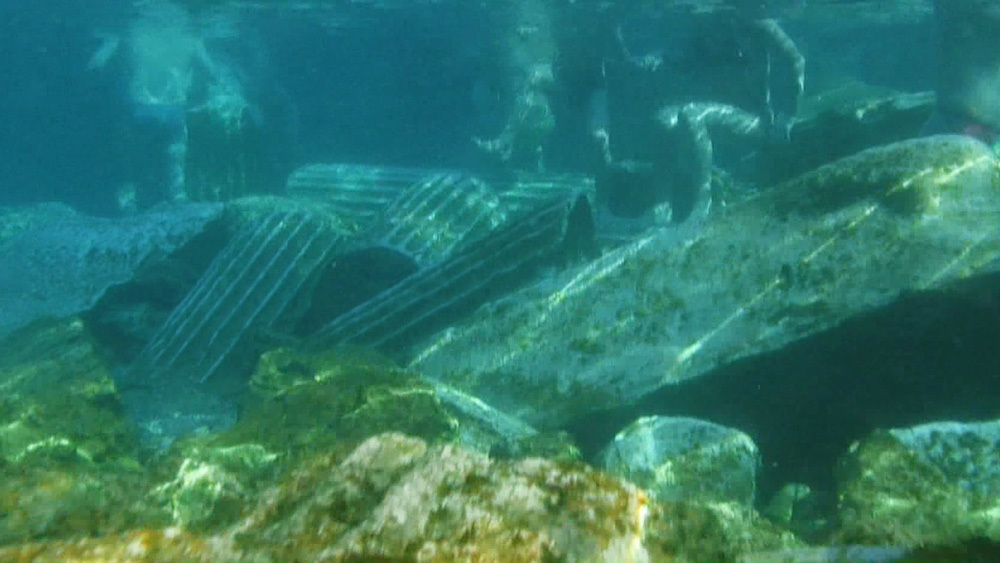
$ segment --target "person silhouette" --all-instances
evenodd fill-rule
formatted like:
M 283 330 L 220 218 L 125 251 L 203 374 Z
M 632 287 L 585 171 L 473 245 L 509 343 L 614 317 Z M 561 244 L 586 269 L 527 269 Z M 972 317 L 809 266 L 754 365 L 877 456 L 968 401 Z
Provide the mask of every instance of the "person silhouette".
M 936 87 L 937 100 L 934 112 L 924 127 L 924 134 L 937 134 L 944 133 L 961 134 L 976 138 L 1000 150 L 1000 144 L 1000 0 L 934 0 L 937 52 Z

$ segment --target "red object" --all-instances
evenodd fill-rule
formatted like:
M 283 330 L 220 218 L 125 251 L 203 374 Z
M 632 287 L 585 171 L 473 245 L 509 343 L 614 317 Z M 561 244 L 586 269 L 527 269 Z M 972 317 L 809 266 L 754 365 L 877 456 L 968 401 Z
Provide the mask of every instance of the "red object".
M 991 127 L 975 122 L 968 122 L 961 130 L 962 134 L 979 140 L 989 145 L 995 144 L 998 140 L 998 132 Z

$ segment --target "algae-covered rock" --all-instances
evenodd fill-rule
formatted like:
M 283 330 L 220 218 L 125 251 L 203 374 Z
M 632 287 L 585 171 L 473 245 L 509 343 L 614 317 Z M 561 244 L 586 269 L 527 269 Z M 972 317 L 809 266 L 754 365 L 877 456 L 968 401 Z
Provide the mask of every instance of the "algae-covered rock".
M 998 163 L 990 148 L 977 140 L 961 136 L 940 135 L 871 148 L 810 171 L 779 186 L 764 202 L 781 216 L 790 213 L 806 217 L 825 214 L 844 215 L 867 220 L 867 216 L 853 214 L 851 207 L 857 204 L 878 205 L 880 209 L 871 209 L 869 213 L 887 211 L 915 221 L 914 227 L 933 227 L 941 231 L 941 235 L 956 234 L 955 230 L 979 217 L 985 219 L 996 213 L 996 197 L 1000 191 Z M 898 237 L 910 234 L 922 234 L 914 228 L 893 233 Z
M 127 421 L 123 418 L 111 374 L 95 346 L 84 323 L 78 319 L 38 321 L 13 333 L 0 342 L 0 492 L 0 542 L 24 541 L 28 539 L 107 533 L 142 524 L 161 525 L 167 521 L 156 507 L 146 506 L 141 500 L 148 488 L 148 478 L 135 459 L 136 442 Z
M 264 353 L 251 380 L 252 395 L 238 424 L 230 431 L 219 436 L 220 443 L 257 442 L 274 451 L 298 453 L 336 449 L 385 431 L 407 432 L 433 442 L 452 441 L 457 437 L 457 423 L 441 403 L 432 387 L 410 372 L 402 370 L 387 360 L 367 351 L 343 348 L 315 354 L 302 354 L 283 348 Z
M 65 389 L 68 385 L 75 391 L 85 391 L 93 395 L 114 394 L 114 388 L 108 368 L 98 351 L 85 323 L 77 317 L 65 320 L 51 320 L 39 321 L 0 340 L 0 385 L 6 393 L 28 394 L 49 391 L 54 387 Z
M 14 333 L 0 342 L 0 443 L 0 455 L 9 462 L 23 463 L 33 460 L 42 466 L 57 460 L 65 461 L 102 462 L 125 458 L 134 454 L 136 444 L 133 433 L 120 411 L 117 392 L 110 371 L 98 351 L 84 323 L 78 319 L 38 321 Z
M 759 451 L 751 438 L 743 432 L 706 421 L 676 417 L 642 417 L 623 429 L 599 455 L 603 470 L 637 484 L 651 493 L 654 498 L 661 501 L 694 500 L 705 502 L 731 502 L 748 507 L 753 505 L 756 489 L 756 479 L 761 463 Z
M 888 431 L 917 454 L 921 461 L 939 468 L 948 480 L 973 496 L 986 499 L 1000 496 L 1000 420 L 979 423 L 935 422 L 907 428 L 892 429 Z
M 256 444 L 244 444 L 236 446 L 200 448 L 194 449 L 182 463 L 174 480 L 159 486 L 151 492 L 153 497 L 168 507 L 175 524 L 191 529 L 210 527 L 221 527 L 231 522 L 252 500 L 251 494 L 260 480 L 268 473 L 279 456 Z
M 681 501 L 655 505 L 648 523 L 645 543 L 650 555 L 650 561 L 695 562 L 714 561 L 734 561 L 742 554 L 763 551 L 796 549 L 804 547 L 803 543 L 790 532 L 780 529 L 761 516 L 751 508 L 734 503 L 705 503 Z
M 277 545 L 273 538 L 296 537 L 303 539 L 277 548 L 277 559 L 354 561 L 363 560 L 446 561 L 463 560 L 492 561 L 644 561 L 646 556 L 642 541 L 648 504 L 644 492 L 582 466 L 562 465 L 536 458 L 517 462 L 497 462 L 450 445 L 429 448 L 421 441 L 389 433 L 368 440 L 337 467 L 305 467 L 295 477 L 295 484 L 275 491 L 262 508 L 248 519 L 245 534 L 263 544 Z M 275 514 L 284 514 L 281 519 L 268 522 Z
M 921 545 L 948 545 L 975 537 L 985 537 L 1000 541 L 1000 453 L 1000 421 L 979 424 L 933 423 L 910 428 L 880 431 L 852 447 L 839 466 L 838 474 L 840 501 L 841 536 L 848 542 L 886 544 L 915 547 Z
M 139 467 L 120 465 L 77 465 L 67 469 L 15 466 L 0 468 L 0 544 L 19 543 L 33 540 L 102 535 L 141 526 L 163 526 L 169 522 L 166 514 L 143 500 L 149 482 Z
M 697 377 L 741 358 L 761 354 L 833 327 L 854 316 L 891 304 L 903 293 L 942 287 L 951 281 L 1000 268 L 1000 189 L 997 160 L 986 145 L 965 137 L 943 136 L 898 143 L 870 150 L 816 170 L 749 201 L 731 205 L 700 226 L 657 231 L 564 274 L 544 280 L 501 301 L 483 307 L 464 322 L 430 343 L 410 367 L 465 391 L 540 428 L 555 427 L 575 416 L 625 405 L 657 389 Z
M 300 387 L 333 382 L 362 386 L 374 383 L 402 381 L 407 374 L 388 359 L 366 349 L 345 347 L 319 354 L 301 354 L 289 348 L 278 348 L 262 355 L 250 380 L 250 387 L 257 396 L 273 399 L 279 399 L 297 391 Z
M 580 464 L 557 463 L 537 458 L 501 462 L 453 445 L 432 446 L 421 440 L 398 434 L 383 434 L 365 441 L 347 456 L 325 453 L 301 459 L 276 483 L 262 488 L 246 500 L 254 503 L 235 524 L 211 526 L 207 519 L 199 530 L 161 525 L 95 537 L 24 542 L 0 549 L 0 561 L 59 560 L 200 561 L 471 561 L 491 562 L 612 561 L 733 561 L 741 553 L 803 547 L 791 534 L 778 530 L 747 508 L 730 503 L 652 503 L 640 489 Z M 264 451 L 252 445 L 225 453 L 206 450 L 179 475 L 199 485 L 189 507 L 206 506 L 193 502 L 215 492 L 206 484 L 216 483 L 221 494 L 236 490 L 233 483 L 204 477 L 212 471 L 227 471 L 222 460 L 270 459 Z
M 849 82 L 805 100 L 803 111 L 808 114 L 797 120 L 791 131 L 790 143 L 778 150 L 769 151 L 764 157 L 767 163 L 764 180 L 767 185 L 781 182 L 862 150 L 917 137 L 933 111 L 935 103 L 934 92 L 898 93 L 856 82 Z
M 823 502 L 823 498 L 814 491 L 807 483 L 787 483 L 773 494 L 761 511 L 768 519 L 806 539 L 825 537 L 832 528 L 831 515 Z
M 537 430 L 516 417 L 502 411 L 474 396 L 440 382 L 425 378 L 423 381 L 430 383 L 435 389 L 437 396 L 453 415 L 458 422 L 458 442 L 467 448 L 482 453 L 496 453 L 502 457 L 518 457 L 526 454 L 530 451 L 540 455 L 543 450 L 550 452 L 555 458 L 564 455 L 572 455 L 572 445 L 560 439 L 553 440 L 553 432 L 540 437 Z M 542 446 L 543 441 L 556 448 Z
M 739 563 L 771 563 L 778 561 L 785 563 L 901 563 L 912 560 L 907 558 L 907 549 L 894 547 L 848 545 L 850 546 L 833 546 L 798 548 L 760 552 L 745 554 L 738 559 Z M 923 559 L 914 559 L 911 561 L 930 561 Z
M 502 441 L 489 450 L 490 457 L 497 459 L 515 459 L 531 457 L 542 457 L 555 461 L 568 462 L 581 460 L 582 454 L 568 433 L 561 431 L 537 433 L 514 440 Z

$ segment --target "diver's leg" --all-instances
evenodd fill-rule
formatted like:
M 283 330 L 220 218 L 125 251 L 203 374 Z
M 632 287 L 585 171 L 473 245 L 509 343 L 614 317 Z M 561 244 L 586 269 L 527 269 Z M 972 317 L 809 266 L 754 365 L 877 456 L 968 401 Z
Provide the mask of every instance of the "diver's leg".
M 163 201 L 175 201 L 184 199 L 184 171 L 187 141 L 186 113 L 183 107 L 165 104 L 134 104 L 132 110 L 132 119 L 128 129 L 129 143 L 127 149 L 128 182 L 133 192 L 129 205 L 145 208 Z
M 766 92 L 766 102 L 767 112 L 771 116 L 768 123 L 774 127 L 771 136 L 780 139 L 787 139 L 793 121 L 798 114 L 800 101 L 804 90 L 805 68 L 805 59 L 794 41 L 774 19 L 759 19 L 752 23 L 754 33 L 763 49 L 766 68 L 764 72 L 762 87 Z M 774 65 L 780 66 L 780 72 L 774 72 Z
M 680 106 L 669 106 L 661 110 L 658 115 L 659 122 L 668 130 L 675 130 L 680 133 L 676 141 L 669 149 L 674 155 L 675 170 L 665 170 L 678 180 L 674 216 L 675 220 L 682 221 L 689 217 L 697 219 L 705 216 L 710 212 L 712 201 L 712 175 L 714 152 L 711 130 L 722 130 L 739 137 L 746 138 L 753 144 L 758 144 L 763 140 L 766 130 L 759 116 L 731 105 L 712 103 L 693 102 Z
M 550 8 L 546 0 L 510 0 L 498 12 L 503 19 L 498 26 L 502 29 L 501 40 L 506 47 L 507 65 L 512 94 L 505 127 L 497 137 L 485 139 L 474 137 L 474 142 L 487 153 L 508 166 L 521 169 L 538 170 L 544 167 L 544 146 L 556 124 L 550 104 L 549 95 L 553 80 L 553 63 L 555 56 L 555 42 L 552 36 Z
M 675 143 L 667 149 L 672 152 L 673 159 L 666 156 L 658 161 L 663 165 L 670 162 L 674 170 L 663 170 L 674 178 L 675 193 L 671 194 L 672 214 L 673 221 L 680 222 L 689 218 L 700 219 L 709 213 L 711 205 L 711 182 L 713 151 L 713 143 L 707 127 L 706 114 L 707 108 L 702 104 L 691 104 L 663 108 L 658 116 L 659 120 L 668 130 L 677 133 L 674 137 Z

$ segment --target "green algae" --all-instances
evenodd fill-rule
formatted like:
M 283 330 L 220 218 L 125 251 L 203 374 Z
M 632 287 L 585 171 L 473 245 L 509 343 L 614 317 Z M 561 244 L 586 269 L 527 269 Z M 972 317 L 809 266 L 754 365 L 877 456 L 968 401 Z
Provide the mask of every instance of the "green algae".
M 5 391 L 0 404 L 0 454 L 9 461 L 20 462 L 35 458 L 40 465 L 49 451 L 53 457 L 48 461 L 77 459 L 87 462 L 109 462 L 126 460 L 135 455 L 137 446 L 134 433 L 122 415 L 116 389 L 110 372 L 96 348 L 83 322 L 76 318 L 63 321 L 44 321 L 25 327 L 0 343 L 0 386 Z
M 106 533 L 143 525 L 164 525 L 168 515 L 143 500 L 151 481 L 136 457 L 138 444 L 129 423 L 124 419 L 110 371 L 96 348 L 85 323 L 73 318 L 64 320 L 44 320 L 25 327 L 0 342 L 0 386 L 4 390 L 0 404 L 0 486 L 0 542 Z
M 215 438 L 218 444 L 258 443 L 272 451 L 294 454 L 340 448 L 384 431 L 406 432 L 435 443 L 457 439 L 457 422 L 440 403 L 433 389 L 415 375 L 368 351 L 343 348 L 315 354 L 301 354 L 285 347 L 264 353 L 251 380 L 251 393 L 240 421 L 231 429 Z
M 192 448 L 181 464 L 174 479 L 158 486 L 150 492 L 151 497 L 168 509 L 175 524 L 190 529 L 218 528 L 232 523 L 252 500 L 257 487 L 266 480 L 279 457 L 257 444 L 242 444 L 229 447 Z
M 881 431 L 853 445 L 840 461 L 836 473 L 839 493 L 840 539 L 846 543 L 889 544 L 915 547 L 922 545 L 951 545 L 974 537 L 985 537 L 1000 541 L 1000 503 L 996 497 L 967 490 L 938 466 L 929 462 L 889 432 Z

